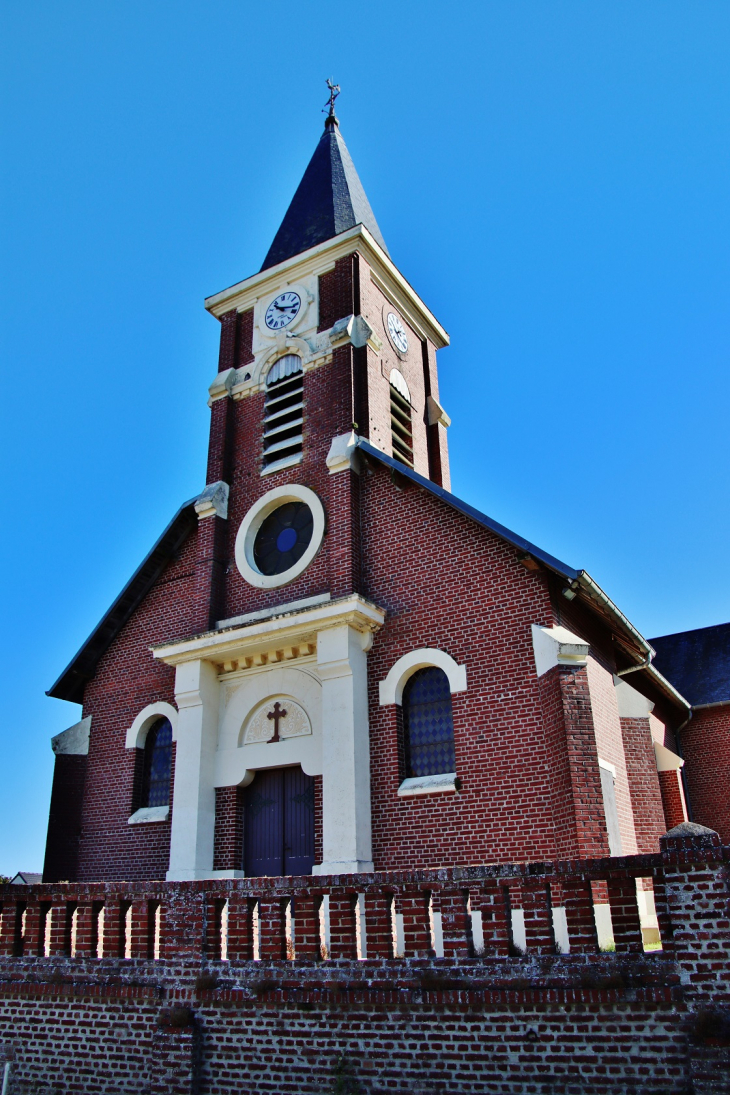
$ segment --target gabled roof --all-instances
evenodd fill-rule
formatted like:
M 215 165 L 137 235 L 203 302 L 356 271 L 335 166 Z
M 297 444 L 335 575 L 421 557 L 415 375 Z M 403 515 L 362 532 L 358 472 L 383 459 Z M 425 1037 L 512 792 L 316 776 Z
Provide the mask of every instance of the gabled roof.
M 431 480 L 424 477 L 406 465 L 387 455 L 361 436 L 357 442 L 358 448 L 384 465 L 394 472 L 405 477 L 442 500 L 449 506 L 473 520 L 523 552 L 533 557 L 566 580 L 573 581 L 578 579 L 580 572 L 572 568 L 474 508 Z
M 630 664 L 637 663 L 642 666 L 637 674 L 662 692 L 668 700 L 684 710 L 690 706 L 679 692 L 650 661 L 655 652 L 651 646 L 585 570 L 576 570 L 541 549 L 487 516 L 427 478 L 382 452 L 363 438 L 358 438 L 357 445 L 359 449 L 391 470 L 438 498 L 453 509 L 463 514 L 517 549 L 523 557 L 532 557 L 567 583 L 572 595 L 577 597 L 612 630 Z
M 704 628 L 654 638 L 650 641 L 656 650 L 655 665 L 688 699 L 694 707 L 730 702 L 730 622 Z
M 86 682 L 94 676 L 98 662 L 159 577 L 167 564 L 197 524 L 197 516 L 194 508 L 195 498 L 185 503 L 178 511 L 100 622 L 55 683 L 47 692 L 48 696 L 80 703 L 83 699 L 83 693 Z
M 364 190 L 339 128 L 338 120 L 331 114 L 326 120 L 325 128 L 266 257 L 261 269 L 265 270 L 334 237 L 358 224 L 363 224 L 387 254 L 387 248 Z
M 641 662 L 647 654 L 653 656 L 654 650 L 586 572 L 574 569 L 476 509 L 438 485 L 381 451 L 364 438 L 357 438 L 357 446 L 363 453 L 379 462 L 392 472 L 408 480 L 516 548 L 523 558 L 531 557 L 563 580 L 574 594 L 612 629 L 630 663 Z M 98 662 L 161 574 L 167 564 L 197 524 L 194 498 L 182 506 L 99 624 L 46 695 L 81 703 L 86 682 L 94 676 Z M 654 665 L 643 666 L 637 676 L 646 677 L 680 708 L 690 706 L 677 691 L 682 682 L 670 683 Z M 730 650 L 730 624 L 721 626 L 727 629 L 726 646 Z

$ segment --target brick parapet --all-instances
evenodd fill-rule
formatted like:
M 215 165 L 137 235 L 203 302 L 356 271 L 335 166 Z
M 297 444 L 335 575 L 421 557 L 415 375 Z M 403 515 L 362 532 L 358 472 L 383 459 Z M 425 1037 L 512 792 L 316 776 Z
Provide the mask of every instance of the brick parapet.
M 452 957 L 466 956 L 474 949 L 466 902 L 482 909 L 485 923 L 491 922 L 510 892 L 509 907 L 529 908 L 563 903 L 559 895 L 572 884 L 587 884 L 595 880 L 621 883 L 639 878 L 662 879 L 662 858 L 658 856 L 634 856 L 617 858 L 549 863 L 511 864 L 335 876 L 221 879 L 182 883 L 152 882 L 62 883 L 23 887 L 0 886 L 2 908 L 0 947 L 3 953 L 44 954 L 43 940 L 27 931 L 19 948 L 17 939 L 18 901 L 26 908 L 36 908 L 45 902 L 53 907 L 50 954 L 69 950 L 67 920 L 73 909 L 104 908 L 103 939 L 112 938 L 111 951 L 129 951 L 135 958 L 148 951 L 152 930 L 148 909 L 161 905 L 160 953 L 169 959 L 206 956 L 212 947 L 210 931 L 216 902 L 229 901 L 245 921 L 244 931 L 253 931 L 248 919 L 251 903 L 262 902 L 273 910 L 287 901 L 319 900 L 327 894 L 330 902 L 363 893 L 365 902 L 365 936 L 377 922 L 380 897 L 397 899 L 396 911 L 415 894 L 419 895 L 410 923 L 414 941 L 431 932 L 429 908 L 443 916 L 445 944 Z M 527 928 L 528 951 L 541 946 L 546 930 L 537 915 L 534 925 Z M 78 953 L 90 953 L 92 937 L 100 935 L 91 928 L 75 941 Z M 285 950 L 283 923 L 274 912 L 269 929 L 279 933 L 278 949 Z M 494 941 L 494 953 L 508 952 L 506 936 Z M 354 916 L 343 929 L 355 942 L 357 931 Z M 566 901 L 569 931 L 578 910 Z M 637 924 L 634 931 L 636 942 L 642 938 Z M 406 954 L 412 942 L 407 932 Z
M 95 1095 L 128 1088 L 130 1078 L 149 1093 L 237 1095 L 335 1090 L 340 1077 L 362 1093 L 427 1091 L 447 1095 L 522 1095 L 543 1089 L 599 1095 L 634 1092 L 728 1094 L 728 1050 L 721 1037 L 728 1002 L 728 849 L 722 849 L 716 834 L 687 829 L 662 839 L 662 854 L 544 864 L 482 866 L 355 876 L 221 880 L 192 883 L 52 885 L 1 888 L 3 943 L 20 899 L 28 909 L 43 899 L 60 914 L 71 904 L 84 913 L 100 895 L 117 911 L 131 903 L 132 957 L 93 957 L 89 954 L 15 957 L 0 955 L 0 1060 L 9 1060 L 13 1093 L 54 1078 L 54 1090 Z M 544 929 L 543 883 L 568 907 L 568 924 L 583 931 L 580 892 L 595 878 L 605 879 L 615 904 L 618 951 L 601 955 L 579 945 L 569 954 L 552 953 Z M 406 956 L 336 957 L 351 944 L 339 934 L 350 919 L 348 899 L 362 891 L 380 900 L 394 894 L 405 925 Z M 505 948 L 469 955 L 467 909 L 481 912 L 487 941 L 508 936 L 487 928 L 504 884 L 533 926 L 524 956 L 508 956 Z M 286 896 L 299 901 L 295 943 L 318 929 L 317 894 L 329 893 L 333 954 L 286 957 L 269 933 Z M 659 905 L 666 884 L 668 907 L 660 910 L 665 950 L 646 954 L 631 944 L 638 931 L 629 903 L 634 878 L 653 876 Z M 419 920 L 423 892 L 437 897 L 450 958 L 427 956 L 428 932 Z M 157 960 L 150 957 L 144 939 L 157 900 L 164 905 L 163 934 L 174 939 Z M 229 903 L 229 937 L 239 952 L 222 961 L 213 908 L 223 895 Z M 388 943 L 388 901 L 383 902 L 383 931 L 368 920 L 368 947 Z M 254 958 L 252 898 L 266 911 L 259 925 L 261 958 Z M 57 916 L 55 935 L 62 939 L 64 916 Z
M 723 848 L 718 834 L 697 824 L 684 823 L 671 830 L 661 840 L 666 907 L 671 935 L 672 947 L 688 992 L 697 997 L 710 999 L 715 1003 L 730 1003 L 730 848 Z

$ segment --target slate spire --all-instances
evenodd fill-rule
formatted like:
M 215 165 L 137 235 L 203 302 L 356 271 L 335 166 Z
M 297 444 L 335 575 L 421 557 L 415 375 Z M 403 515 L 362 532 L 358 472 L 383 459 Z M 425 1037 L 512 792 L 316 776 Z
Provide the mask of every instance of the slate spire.
M 339 123 L 331 106 L 322 135 L 261 268 L 265 270 L 355 226 L 361 222 L 386 252 L 387 248 L 339 128 Z

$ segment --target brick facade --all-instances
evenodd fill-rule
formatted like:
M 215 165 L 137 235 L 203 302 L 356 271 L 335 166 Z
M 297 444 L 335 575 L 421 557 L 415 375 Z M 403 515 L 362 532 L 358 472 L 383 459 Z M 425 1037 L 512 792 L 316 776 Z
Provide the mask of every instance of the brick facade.
M 79 828 L 77 878 L 164 878 L 169 854 L 170 822 L 128 826 L 138 780 L 134 751 L 123 747 L 126 730 L 143 707 L 160 699 L 174 704 L 174 670 L 153 658 L 150 647 L 215 629 L 218 621 L 327 593 L 334 600 L 357 592 L 388 614 L 368 656 L 373 861 L 379 870 L 606 854 L 608 850 L 598 757 L 616 769 L 616 797 L 624 852 L 655 846 L 661 831 L 655 763 L 633 728 L 622 727 L 613 690 L 614 650 L 611 630 L 583 607 L 563 600 L 554 577 L 541 565 L 525 565 L 523 554 L 504 539 L 369 457 L 361 456 L 358 470 L 331 474 L 325 462 L 332 440 L 354 427 L 385 453 L 390 454 L 390 370 L 397 367 L 411 390 L 415 471 L 440 484 L 449 483 L 444 425 L 428 425 L 426 396 L 439 397 L 434 347 L 404 315 L 409 347 L 401 356 L 390 343 L 384 320 L 392 306 L 362 253 L 355 250 L 319 276 L 319 332 L 328 332 L 340 318 L 362 313 L 375 335 L 366 346 L 338 345 L 303 374 L 303 458 L 298 465 L 262 476 L 264 392 L 256 389 L 242 398 L 216 398 L 212 404 L 207 480 L 229 482 L 228 517 L 204 517 L 100 661 L 84 695 L 84 713 L 93 719 L 80 824 L 71 817 L 54 831 L 71 834 Z M 398 705 L 380 706 L 377 686 L 400 656 L 420 647 L 437 647 L 466 668 L 468 689 L 452 696 L 458 792 L 402 798 L 397 791 L 404 776 L 402 732 Z M 323 546 L 307 569 L 284 589 L 257 589 L 247 583 L 234 563 L 235 537 L 246 514 L 265 491 L 295 483 L 317 493 L 327 514 Z M 592 645 L 587 668 L 536 677 L 531 625 L 572 627 Z M 242 830 L 240 795 L 236 788 L 217 788 L 215 870 L 240 870 Z M 254 368 L 254 313 L 250 308 L 221 315 L 220 370 Z M 318 781 L 318 842 L 321 857 L 322 780 Z M 62 876 L 49 860 L 49 878 Z
M 657 850 L 660 838 L 673 825 L 668 825 L 665 818 L 658 773 L 656 769 L 649 719 L 623 717 L 621 723 L 629 788 L 634 813 L 637 853 L 649 853 Z
M 687 820 L 687 814 L 681 778 L 679 770 L 660 771 L 658 775 L 662 798 L 665 821 L 669 828 L 676 826 Z
M 716 830 L 725 844 L 730 842 L 730 703 L 695 711 L 691 720 L 681 733 L 682 753 L 685 759 L 685 769 L 693 820 Z
M 52 694 L 76 699 L 84 679 L 83 715 L 92 719 L 88 754 L 56 757 L 44 886 L 0 888 L 0 1064 L 9 1063 L 9 1094 L 82 1091 L 91 1095 L 224 1095 L 243 1092 L 570 1095 L 575 1092 L 729 1093 L 728 853 L 715 833 L 691 825 L 663 834 L 687 817 L 677 770 L 658 772 L 651 740 L 674 752 L 673 731 L 687 719 L 682 699 L 646 671 L 646 643 L 593 583 L 450 496 L 445 417 L 440 411 L 436 351 L 449 337 L 358 223 L 313 253 L 297 252 L 206 303 L 221 322 L 219 373 L 212 388 L 206 483 L 228 485 L 227 517 L 196 500 L 185 505 Z M 243 879 L 245 790 L 251 770 L 298 762 L 314 775 L 314 874 Z M 402 656 L 430 647 L 450 664 L 456 775 L 435 772 L 442 785 L 406 785 L 404 710 L 381 685 Z M 287 585 L 248 584 L 236 562 L 236 538 L 246 516 L 268 491 L 304 486 L 318 495 L 326 517 L 320 546 L 307 567 Z M 730 764 L 730 728 L 723 710 L 699 717 L 681 732 L 699 817 L 730 835 L 730 815 L 715 771 Z M 301 451 L 276 471 L 263 466 L 266 369 L 288 352 L 302 356 Z M 142 749 L 127 747 L 127 732 L 148 705 L 178 701 L 168 817 L 142 810 Z M 312 708 L 271 744 L 255 725 L 276 687 L 306 678 Z M 392 370 L 400 372 L 410 392 L 413 470 L 393 460 Z M 276 838 L 295 858 L 311 843 L 311 783 Z M 640 695 L 658 710 L 649 718 L 620 717 L 615 674 L 629 664 Z M 283 286 L 303 293 L 288 330 L 265 328 L 262 311 Z M 610 858 L 600 767 L 613 773 L 623 856 Z M 388 330 L 388 312 L 397 312 L 409 345 L 395 348 Z M 298 396 L 284 413 L 289 433 L 300 430 Z M 644 952 L 644 944 L 661 938 L 661 951 Z

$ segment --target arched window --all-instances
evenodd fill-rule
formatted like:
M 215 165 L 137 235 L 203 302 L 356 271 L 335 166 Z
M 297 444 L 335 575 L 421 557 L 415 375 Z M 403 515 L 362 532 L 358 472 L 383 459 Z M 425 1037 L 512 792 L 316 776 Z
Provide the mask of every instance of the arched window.
M 169 806 L 172 756 L 172 729 L 170 721 L 163 717 L 154 722 L 148 731 L 144 747 L 144 759 L 141 802 L 141 807 Z
M 303 401 L 303 375 L 301 357 L 289 354 L 278 359 L 269 370 L 266 380 L 266 392 L 264 412 L 264 442 L 263 463 L 266 470 L 271 471 L 297 463 L 302 459 Z
M 419 670 L 410 677 L 404 689 L 402 702 L 407 776 L 413 777 L 452 773 L 456 771 L 451 694 L 449 681 L 444 671 L 432 665 Z
M 392 369 L 390 376 L 390 402 L 392 445 L 393 457 L 413 468 L 413 444 L 411 402 L 409 389 L 405 379 L 399 369 Z

